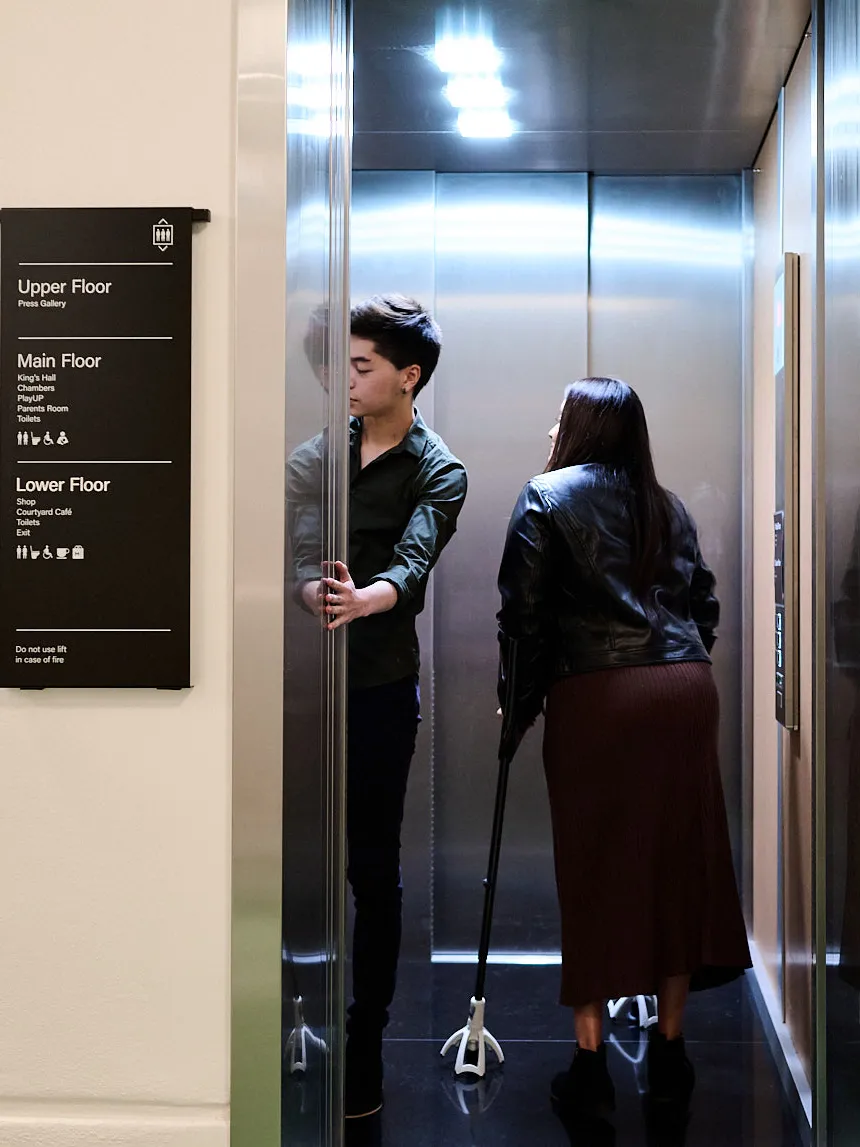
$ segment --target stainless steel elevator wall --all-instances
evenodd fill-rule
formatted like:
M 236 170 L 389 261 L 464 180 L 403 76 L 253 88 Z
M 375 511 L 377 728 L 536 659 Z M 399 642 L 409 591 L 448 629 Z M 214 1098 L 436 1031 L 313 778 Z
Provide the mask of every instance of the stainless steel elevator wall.
M 824 43 L 824 378 L 823 447 L 826 535 L 822 620 L 826 629 L 825 706 L 826 783 L 817 790 L 826 793 L 826 817 L 818 816 L 817 896 L 826 906 L 827 965 L 826 999 L 818 1015 L 819 1082 L 827 1072 L 827 1095 L 817 1097 L 819 1126 L 827 1122 L 827 1142 L 840 1147 L 858 1142 L 860 1123 L 856 1084 L 860 1053 L 857 1037 L 858 993 L 860 988 L 860 627 L 860 390 L 857 379 L 860 333 L 857 315 L 860 268 L 860 1 L 832 0 L 827 4 Z
M 286 94 L 286 260 L 285 371 L 286 523 L 284 612 L 282 975 L 282 1140 L 298 1147 L 341 1142 L 341 1094 L 344 996 L 343 992 L 345 825 L 346 633 L 326 633 L 319 620 L 301 605 L 302 574 L 295 555 L 306 552 L 310 564 L 319 564 L 345 553 L 347 534 L 347 372 L 344 351 L 348 304 L 346 276 L 349 175 L 349 25 L 345 0 L 292 0 L 287 13 Z M 317 469 L 304 462 L 307 441 L 326 433 L 325 461 Z M 308 1026 L 306 1075 L 302 1070 L 302 1022 Z M 277 78 L 264 73 L 257 82 L 277 87 Z
M 693 177 L 600 178 L 593 180 L 591 227 L 590 371 L 621 376 L 639 391 L 648 416 L 658 478 L 684 500 L 698 523 L 703 554 L 716 573 L 722 613 L 714 660 L 721 701 L 721 757 L 729 820 L 736 856 L 740 847 L 742 784 L 741 690 L 742 398 L 742 276 L 741 185 L 739 176 Z
M 639 389 L 648 408 L 660 476 L 689 503 L 700 524 L 704 549 L 717 570 L 725 615 L 716 659 L 724 712 L 723 763 L 733 836 L 739 833 L 740 801 L 741 290 L 742 272 L 740 178 L 593 178 L 578 174 L 469 175 L 355 172 L 352 263 L 354 299 L 376 290 L 407 290 L 431 301 L 443 329 L 444 347 L 440 368 L 420 406 L 435 428 L 468 466 L 471 487 L 458 532 L 435 571 L 433 609 L 422 630 L 425 672 L 434 682 L 433 705 L 424 704 L 423 750 L 415 765 L 405 843 L 406 900 L 413 951 L 425 941 L 413 931 L 429 905 L 435 959 L 476 950 L 496 771 L 496 574 L 509 516 L 522 484 L 546 465 L 548 438 L 568 380 L 590 373 L 617 373 Z M 492 947 L 515 958 L 550 958 L 559 946 L 551 835 L 541 764 L 539 727 L 530 734 L 513 768 Z
M 436 575 L 434 877 L 434 952 L 476 950 L 496 776 L 499 723 L 496 715 L 498 567 L 510 513 L 523 484 L 546 465 L 549 431 L 556 418 L 565 382 L 587 368 L 587 178 L 582 175 L 438 175 L 436 224 L 437 312 L 446 344 L 436 392 L 436 428 L 468 467 L 470 487 L 458 534 Z M 557 949 L 559 943 L 548 810 L 540 762 L 540 731 L 532 730 L 517 757 L 512 774 L 493 940 L 496 949 L 526 952 Z
M 354 177 L 351 246 L 351 293 L 353 304 L 375 294 L 397 293 L 416 298 L 432 309 L 435 304 L 435 176 L 429 172 L 355 173 Z M 406 894 L 404 904 L 403 957 L 429 957 L 431 949 L 432 890 L 428 872 L 431 853 L 433 704 L 433 605 L 434 583 L 431 579 L 425 611 L 419 619 L 418 631 L 422 654 L 422 669 L 420 681 L 422 719 L 412 768 L 402 836 L 402 868 Z M 434 378 L 420 396 L 420 406 L 424 419 L 432 426 L 437 382 Z

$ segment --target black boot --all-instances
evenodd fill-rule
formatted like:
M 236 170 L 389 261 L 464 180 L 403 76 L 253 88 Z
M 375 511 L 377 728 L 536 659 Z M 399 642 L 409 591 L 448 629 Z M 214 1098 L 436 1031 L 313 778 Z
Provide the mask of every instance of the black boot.
M 382 1031 L 356 1028 L 350 1031 L 347 1037 L 345 1057 L 345 1118 L 358 1119 L 376 1114 L 383 1107 Z
M 649 1096 L 652 1103 L 683 1108 L 688 1104 L 695 1085 L 695 1072 L 692 1064 L 686 1055 L 684 1036 L 670 1040 L 653 1026 L 649 1031 L 647 1066 Z
M 571 1066 L 568 1070 L 555 1076 L 551 1085 L 551 1094 L 554 1101 L 563 1109 L 586 1117 L 603 1118 L 615 1109 L 615 1089 L 606 1064 L 606 1045 L 603 1041 L 595 1052 L 577 1046 Z

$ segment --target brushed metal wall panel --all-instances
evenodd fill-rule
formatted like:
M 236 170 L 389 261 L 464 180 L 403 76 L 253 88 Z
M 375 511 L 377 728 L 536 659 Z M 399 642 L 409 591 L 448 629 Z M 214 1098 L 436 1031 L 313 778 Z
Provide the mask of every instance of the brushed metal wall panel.
M 282 1138 L 298 1147 L 339 1144 L 342 1140 L 342 1063 L 345 933 L 345 731 L 346 633 L 329 634 L 299 603 L 293 553 L 304 522 L 316 521 L 319 562 L 344 557 L 348 503 L 347 413 L 348 361 L 346 350 L 348 299 L 347 266 L 350 161 L 348 13 L 344 0 L 290 0 L 287 15 L 286 60 L 286 286 L 285 309 L 285 448 L 287 469 L 285 577 L 280 588 L 284 617 L 283 766 L 283 1036 L 285 1048 L 282 1101 Z M 293 454 L 324 431 L 328 444 L 327 461 L 308 483 L 293 480 Z M 329 1052 L 309 1040 L 306 1071 L 293 1073 L 290 1035 L 303 1021 Z
M 724 703 L 724 761 L 733 831 L 739 833 L 741 772 L 740 675 L 742 289 L 743 275 L 740 181 L 737 177 L 669 180 L 595 179 L 591 193 L 591 296 L 589 300 L 589 190 L 587 177 L 576 175 L 440 175 L 357 172 L 352 260 L 354 298 L 382 289 L 432 290 L 444 338 L 443 358 L 432 386 L 433 424 L 469 468 L 470 490 L 458 532 L 436 570 L 432 631 L 424 634 L 425 667 L 431 658 L 435 689 L 422 737 L 432 730 L 431 790 L 425 794 L 426 760 L 417 758 L 412 800 L 419 822 L 408 825 L 404 856 L 407 869 L 407 944 L 413 954 L 421 951 L 417 878 L 423 868 L 432 891 L 432 947 L 436 959 L 476 948 L 496 770 L 498 727 L 495 711 L 497 568 L 509 515 L 522 484 L 545 465 L 551 426 L 567 382 L 590 371 L 626 373 L 648 403 L 662 477 L 690 502 L 720 577 L 725 612 L 718 664 Z M 514 768 L 494 932 L 494 950 L 534 955 L 558 950 L 558 930 L 550 828 L 537 730 L 523 747 Z M 432 798 L 432 849 L 423 858 L 425 798 Z M 430 251 L 430 227 L 434 228 L 435 276 Z
M 860 273 L 860 40 L 860 3 L 856 0 L 829 0 L 824 7 L 824 154 L 825 368 L 824 447 L 826 522 L 825 614 L 829 628 L 826 647 L 825 711 L 826 717 L 826 897 L 828 961 L 839 965 L 828 970 L 826 1028 L 827 1098 L 819 1097 L 819 1141 L 823 1143 L 823 1115 L 827 1116 L 827 1143 L 840 1147 L 856 1142 L 860 1133 L 860 1115 L 852 1082 L 860 1066 L 857 1019 L 860 978 L 860 728 L 860 612 L 856 572 L 860 558 L 860 391 L 857 384 L 857 364 L 860 359 L 860 325 L 857 320 L 858 277 Z
M 398 293 L 417 298 L 432 310 L 435 306 L 435 175 L 431 172 L 355 172 L 353 179 L 351 242 L 352 298 L 353 304 L 372 295 Z M 431 942 L 431 801 L 434 693 L 433 612 L 435 577 L 431 577 L 426 607 L 417 624 L 422 660 L 420 683 L 422 719 L 411 771 L 402 836 L 402 861 L 404 892 L 404 923 L 402 959 L 429 961 Z M 433 427 L 437 381 L 436 376 L 419 397 L 418 405 L 427 424 Z M 414 998 L 409 1005 L 409 1033 L 423 1032 L 429 1020 Z M 394 1008 L 392 1032 L 396 1032 L 402 1009 Z
M 704 555 L 716 572 L 723 612 L 714 657 L 722 709 L 721 759 L 732 839 L 738 855 L 741 835 L 742 769 L 741 701 L 742 483 L 743 250 L 740 176 L 692 177 L 594 178 L 592 187 L 590 372 L 621 377 L 639 392 L 646 407 L 659 480 L 683 498 L 698 523 Z
M 814 559 L 812 524 L 812 438 L 815 378 L 813 353 L 815 221 L 813 207 L 813 171 L 812 44 L 805 40 L 785 88 L 783 169 L 784 193 L 783 216 L 784 250 L 798 254 L 797 408 L 795 494 L 795 566 L 796 632 L 795 639 L 797 732 L 783 735 L 783 774 L 782 778 L 784 979 L 786 1018 L 808 1079 L 812 1074 L 812 988 L 814 971 L 813 928 L 812 760 L 813 708 L 812 572 Z
M 496 578 L 508 520 L 522 485 L 546 464 L 549 428 L 555 420 L 566 382 L 585 372 L 587 352 L 587 179 L 580 175 L 439 175 L 437 183 L 436 252 L 437 313 L 445 336 L 445 350 L 436 387 L 436 427 L 469 470 L 470 490 L 458 531 L 436 574 L 435 723 L 434 952 L 476 950 L 497 768 L 498 724 L 495 693 L 497 665 L 496 614 L 499 605 Z M 533 731 L 517 757 L 512 777 L 493 939 L 494 949 L 531 952 L 559 948 L 558 915 L 552 863 L 552 841 L 538 735 Z

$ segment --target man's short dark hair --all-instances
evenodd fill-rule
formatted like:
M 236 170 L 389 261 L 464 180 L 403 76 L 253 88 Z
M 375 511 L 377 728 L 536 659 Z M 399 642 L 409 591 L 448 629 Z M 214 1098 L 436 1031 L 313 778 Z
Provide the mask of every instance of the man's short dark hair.
M 417 395 L 428 383 L 437 365 L 441 349 L 441 331 L 429 312 L 415 300 L 399 295 L 373 297 L 355 306 L 351 313 L 351 332 L 354 336 L 372 341 L 378 354 L 392 363 L 399 371 L 418 364 L 421 374 L 413 393 Z

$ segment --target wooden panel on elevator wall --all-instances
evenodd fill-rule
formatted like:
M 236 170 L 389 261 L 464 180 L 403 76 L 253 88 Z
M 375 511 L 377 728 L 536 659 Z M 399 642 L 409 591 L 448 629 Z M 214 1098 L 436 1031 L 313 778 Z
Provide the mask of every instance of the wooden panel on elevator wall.
M 774 122 L 759 156 L 755 178 L 754 209 L 755 234 L 753 455 L 754 515 L 753 573 L 754 619 L 753 913 L 753 936 L 774 993 L 780 993 L 782 952 L 779 931 L 779 794 L 777 724 L 774 716 L 775 700 L 773 638 L 774 598 L 773 557 L 773 516 L 775 500 L 775 402 L 773 356 L 774 285 L 781 258 L 779 221 L 778 124 Z

